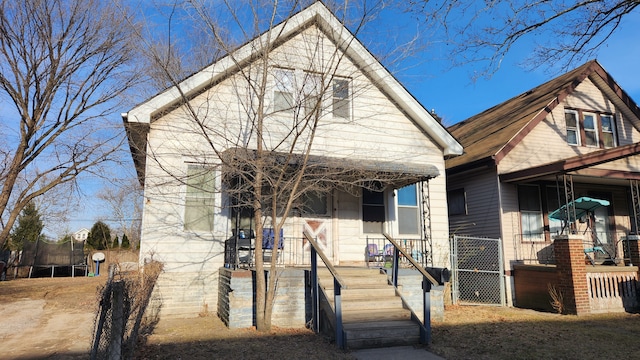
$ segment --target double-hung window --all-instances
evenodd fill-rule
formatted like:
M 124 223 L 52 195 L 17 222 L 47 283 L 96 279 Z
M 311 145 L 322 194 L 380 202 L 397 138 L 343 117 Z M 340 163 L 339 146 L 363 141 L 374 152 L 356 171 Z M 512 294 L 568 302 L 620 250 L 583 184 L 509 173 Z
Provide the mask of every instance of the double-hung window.
M 521 218 L 522 236 L 522 241 L 544 241 L 543 217 L 540 198 L 540 191 L 538 186 L 534 185 L 518 185 L 518 201 Z
M 419 234 L 419 213 L 417 191 L 416 183 L 397 190 L 398 206 L 398 225 L 400 234 Z
M 615 138 L 615 134 L 614 119 L 613 115 L 600 115 L 602 135 L 602 142 L 604 147 L 607 148 L 615 147 L 616 145 Z
M 567 143 L 571 145 L 580 145 L 580 136 L 578 116 L 578 112 L 573 110 L 565 110 L 566 135 Z
M 583 124 L 585 139 L 585 145 L 592 147 L 599 147 L 598 131 L 597 124 L 596 115 L 592 113 L 583 113 Z
M 214 204 L 215 182 L 214 170 L 209 167 L 194 165 L 188 165 L 187 170 L 185 207 L 184 220 L 184 230 L 191 231 L 207 231 L 209 232 L 213 230 Z
M 294 71 L 288 69 L 276 68 L 274 71 L 275 86 L 274 95 L 274 112 L 294 112 L 295 79 L 294 76 Z

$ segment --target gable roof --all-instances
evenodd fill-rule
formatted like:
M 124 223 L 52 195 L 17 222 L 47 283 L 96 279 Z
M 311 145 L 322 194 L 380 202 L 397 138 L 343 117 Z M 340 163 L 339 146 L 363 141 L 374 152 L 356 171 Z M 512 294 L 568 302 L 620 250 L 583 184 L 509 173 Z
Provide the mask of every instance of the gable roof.
M 446 160 L 446 169 L 452 169 L 458 167 L 471 167 L 475 164 L 484 164 L 488 162 L 496 165 L 539 123 L 558 105 L 575 90 L 578 85 L 588 78 L 609 97 L 627 118 L 640 119 L 640 110 L 637 105 L 619 86 L 596 60 L 592 60 L 571 71 L 463 121 L 448 128 L 451 133 L 463 146 L 465 150 L 464 155 Z
M 144 156 L 139 149 L 144 149 L 148 127 L 154 116 L 181 103 L 183 98 L 189 98 L 225 78 L 251 59 L 264 45 L 268 39 L 272 43 L 287 39 L 314 24 L 320 28 L 347 54 L 362 70 L 383 91 L 437 144 L 442 148 L 445 156 L 462 154 L 462 146 L 388 71 L 336 17 L 325 6 L 321 1 L 318 1 L 234 51 L 232 55 L 227 55 L 205 68 L 182 81 L 177 87 L 172 87 L 131 109 L 128 113 L 122 114 L 129 139 L 130 147 L 139 172 L 144 170 Z M 271 38 L 269 33 L 278 35 Z

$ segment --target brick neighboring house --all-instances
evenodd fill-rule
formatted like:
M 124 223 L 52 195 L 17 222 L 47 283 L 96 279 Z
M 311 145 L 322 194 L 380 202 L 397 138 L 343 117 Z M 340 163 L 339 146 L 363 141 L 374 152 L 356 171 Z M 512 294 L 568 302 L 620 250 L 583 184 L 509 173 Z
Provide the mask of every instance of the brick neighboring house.
M 579 252 L 580 262 L 588 255 L 596 265 L 606 261 L 623 265 L 624 245 L 628 235 L 637 233 L 640 220 L 638 185 L 640 177 L 640 110 L 637 105 L 598 62 L 594 59 L 571 71 L 448 128 L 465 149 L 464 155 L 446 160 L 450 231 L 458 234 L 502 239 L 502 249 L 507 289 L 507 303 L 521 307 L 526 300 L 517 296 L 518 286 L 514 286 L 514 276 L 520 264 L 554 264 L 558 260 L 553 248 L 555 234 L 579 234 L 584 244 L 584 252 Z M 605 204 L 576 218 L 559 219 L 549 215 L 563 205 L 572 211 L 581 197 L 601 200 Z

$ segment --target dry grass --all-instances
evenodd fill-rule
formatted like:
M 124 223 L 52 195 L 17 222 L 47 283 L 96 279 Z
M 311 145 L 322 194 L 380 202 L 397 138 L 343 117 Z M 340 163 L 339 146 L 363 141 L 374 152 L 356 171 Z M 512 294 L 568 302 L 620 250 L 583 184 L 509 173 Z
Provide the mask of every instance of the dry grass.
M 521 309 L 479 306 L 449 307 L 445 313 L 446 321 L 433 324 L 433 340 L 431 351 L 449 360 L 462 359 L 575 359 L 586 360 L 590 359 L 617 358 L 636 359 L 640 358 L 640 349 L 637 345 L 637 335 L 640 331 L 640 315 L 625 313 L 579 316 L 553 314 Z

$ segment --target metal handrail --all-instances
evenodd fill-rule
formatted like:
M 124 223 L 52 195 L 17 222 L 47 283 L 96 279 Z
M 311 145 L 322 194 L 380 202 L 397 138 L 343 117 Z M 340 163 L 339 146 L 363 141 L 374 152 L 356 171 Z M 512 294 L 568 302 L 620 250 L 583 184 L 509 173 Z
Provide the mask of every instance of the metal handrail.
M 429 344 L 431 340 L 431 316 L 430 312 L 431 305 L 430 292 L 432 285 L 439 285 L 439 282 L 430 274 L 408 253 L 389 235 L 386 233 L 382 233 L 385 237 L 394 247 L 392 271 L 392 282 L 397 292 L 398 286 L 398 278 L 399 256 L 400 253 L 422 274 L 423 278 L 422 284 L 423 296 L 423 317 L 424 321 L 421 323 L 419 319 L 412 310 L 412 315 L 419 324 L 420 330 L 420 341 L 424 344 Z
M 430 281 L 432 285 L 439 285 L 439 282 L 431 275 L 424 269 L 422 267 L 412 256 L 408 253 L 387 233 L 382 233 L 385 237 L 390 243 L 394 245 L 395 249 L 397 249 L 422 275 Z
M 343 330 L 342 318 L 341 295 L 341 290 L 347 288 L 346 284 L 337 272 L 333 265 L 323 252 L 315 240 L 305 231 L 303 234 L 304 238 L 308 241 L 311 247 L 311 271 L 312 321 L 313 329 L 317 334 L 320 330 L 319 323 L 319 288 L 317 268 L 317 257 L 319 256 L 326 266 L 329 271 L 332 275 L 334 280 L 334 312 L 336 317 L 335 326 L 336 345 L 341 348 L 345 349 L 345 338 Z

